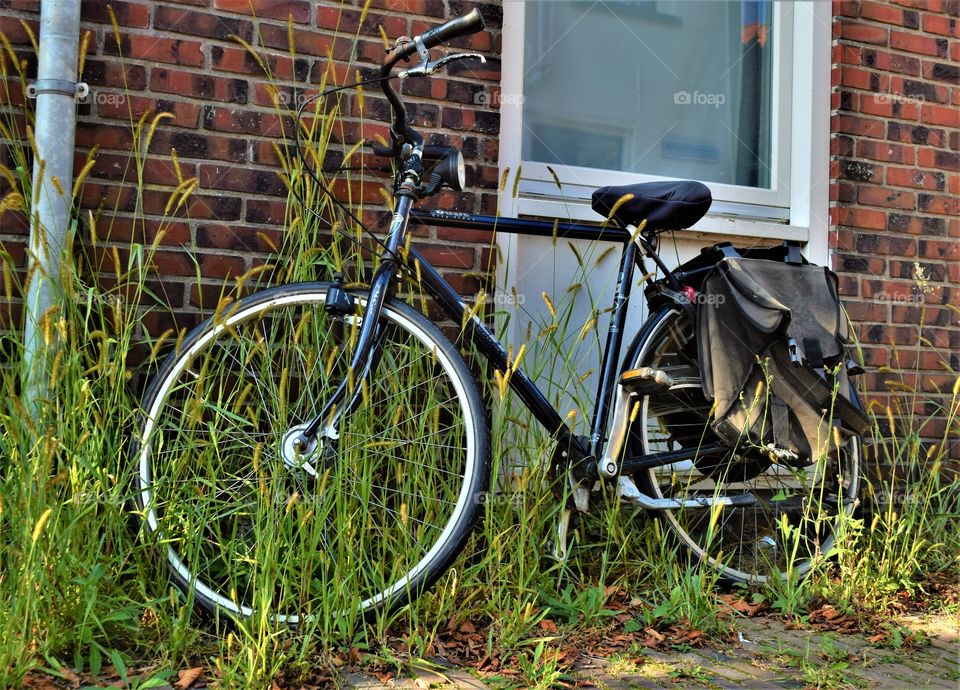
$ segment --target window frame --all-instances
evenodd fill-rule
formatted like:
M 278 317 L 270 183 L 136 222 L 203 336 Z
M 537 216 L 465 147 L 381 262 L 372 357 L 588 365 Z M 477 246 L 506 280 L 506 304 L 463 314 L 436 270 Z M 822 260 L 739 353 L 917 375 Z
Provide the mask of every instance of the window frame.
M 706 182 L 716 198 L 709 214 L 687 232 L 711 235 L 797 240 L 805 243 L 809 259 L 822 263 L 828 258 L 829 204 L 829 160 L 832 6 L 828 3 L 795 3 L 776 1 L 775 5 L 774 42 L 782 47 L 774 57 L 774 73 L 778 75 L 772 115 L 780 125 L 776 134 L 774 171 L 780 183 L 774 192 Z M 521 160 L 523 121 L 522 98 L 515 97 L 523 93 L 524 25 L 526 1 L 503 2 L 502 67 L 500 113 L 500 173 L 511 172 L 500 210 L 506 217 L 541 216 L 596 222 L 603 219 L 589 208 L 589 193 L 594 188 L 610 184 L 622 184 L 674 178 L 570 166 L 553 166 L 565 188 L 561 198 L 547 164 Z M 786 74 L 789 78 L 789 113 L 778 112 L 784 100 L 780 96 Z M 517 169 L 522 170 L 519 184 L 514 180 Z M 590 180 L 591 185 L 577 184 L 576 180 Z M 789 28 L 789 36 L 778 34 Z

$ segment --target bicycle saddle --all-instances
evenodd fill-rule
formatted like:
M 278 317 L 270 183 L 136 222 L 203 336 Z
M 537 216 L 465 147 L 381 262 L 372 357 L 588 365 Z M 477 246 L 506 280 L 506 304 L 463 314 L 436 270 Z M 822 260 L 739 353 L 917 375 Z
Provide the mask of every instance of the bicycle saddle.
M 712 202 L 711 192 L 704 184 L 694 181 L 664 181 L 618 186 L 608 186 L 597 189 L 592 196 L 592 209 L 607 218 L 620 199 L 631 196 L 618 207 L 614 218 L 624 225 L 637 226 L 646 218 L 646 230 L 684 229 L 693 225 L 705 215 Z

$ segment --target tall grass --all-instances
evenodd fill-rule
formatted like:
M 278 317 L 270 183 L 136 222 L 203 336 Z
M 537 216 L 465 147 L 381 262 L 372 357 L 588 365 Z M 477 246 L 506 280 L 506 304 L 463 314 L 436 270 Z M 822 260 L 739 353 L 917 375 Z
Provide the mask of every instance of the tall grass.
M 144 341 L 139 322 L 149 294 L 144 281 L 165 228 L 161 227 L 152 243 L 144 243 L 145 231 L 140 225 L 127 247 L 104 241 L 111 229 L 99 213 L 74 213 L 63 256 L 50 258 L 61 263 L 61 294 L 58 304 L 37 318 L 52 363 L 47 379 L 49 398 L 40 400 L 35 409 L 22 397 L 19 376 L 23 352 L 22 323 L 8 323 L 0 336 L 3 398 L 0 408 L 0 455 L 5 460 L 0 487 L 0 606 L 6 613 L 0 621 L 0 685 L 16 687 L 26 670 L 41 665 L 55 670 L 65 666 L 98 674 L 107 664 L 119 668 L 141 656 L 171 661 L 196 634 L 176 624 L 183 611 L 166 597 L 164 584 L 149 554 L 139 547 L 129 526 L 130 487 L 125 438 L 137 409 L 129 390 L 135 346 L 158 347 L 161 341 Z M 33 159 L 31 110 L 4 108 L 3 133 L 9 166 L 0 168 L 9 185 L 2 205 L 29 220 L 34 196 L 30 183 Z M 25 274 L 5 248 L 1 258 L 7 304 L 21 304 L 29 281 L 40 277 Z M 162 116 L 155 114 L 133 123 L 133 186 L 143 168 L 143 155 Z M 0 53 L 0 74 L 6 94 L 27 84 L 22 64 L 5 38 Z M 62 191 L 77 200 L 96 152 L 91 152 L 72 189 Z M 183 186 L 170 197 L 174 208 L 186 192 Z M 101 271 L 110 277 L 101 284 L 96 278 Z
M 318 616 L 313 624 L 295 631 L 277 628 L 269 619 L 270 600 L 250 619 L 217 625 L 193 615 L 191 601 L 172 588 L 154 543 L 140 539 L 132 525 L 132 470 L 127 448 L 139 407 L 129 384 L 136 365 L 130 353 L 147 350 L 154 358 L 183 335 L 175 332 L 152 337 L 139 327 L 145 310 L 162 308 L 147 288 L 152 256 L 163 236 L 122 246 L 110 241 L 105 218 L 77 209 L 62 266 L 63 301 L 41 319 L 54 355 L 49 398 L 35 418 L 20 394 L 21 324 L 10 324 L 0 337 L 2 398 L 0 409 L 0 611 L 0 687 L 19 687 L 25 674 L 40 668 L 69 678 L 70 672 L 141 671 L 157 682 L 173 679 L 178 667 L 200 665 L 224 687 L 262 687 L 307 679 L 315 666 L 334 663 L 354 649 L 396 666 L 434 655 L 439 638 L 468 623 L 485 635 L 485 654 L 526 675 L 529 685 L 550 684 L 561 678 L 552 650 L 567 631 L 600 628 L 610 623 L 613 597 L 636 599 L 638 626 L 680 625 L 723 635 L 728 624 L 716 597 L 723 587 L 712 573 L 684 560 L 660 521 L 619 505 L 609 489 L 593 494 L 594 513 L 574 519 L 569 557 L 560 563 L 551 557 L 550 545 L 562 507 L 549 466 L 553 447 L 526 410 L 505 391 L 502 379 L 480 367 L 493 430 L 491 491 L 465 553 L 431 591 L 397 614 L 365 622 L 356 617 Z M 826 562 L 811 579 L 797 586 L 801 603 L 817 595 L 849 607 L 886 611 L 898 592 L 919 590 L 930 572 L 958 573 L 957 478 L 948 465 L 947 441 L 958 432 L 958 387 L 948 403 L 929 417 L 947 421 L 942 443 L 924 444 L 926 418 L 915 416 L 920 393 L 871 412 L 878 423 L 866 458 L 885 472 L 871 474 L 873 495 L 892 498 L 871 513 L 844 521 L 834 566 Z M 315 279 L 340 271 L 361 286 L 377 260 L 331 227 L 358 238 L 360 229 L 333 206 L 288 149 L 280 148 L 283 178 L 290 188 L 286 238 L 268 267 L 225 287 L 219 311 L 252 285 Z M 545 295 L 549 316 L 536 320 L 511 351 L 527 371 L 540 377 L 550 398 L 578 410 L 570 419 L 583 427 L 592 394 L 580 357 L 601 347 L 595 320 L 607 307 L 583 286 L 603 256 L 599 247 L 584 255 L 558 241 L 556 251 L 574 251 L 581 273 L 564 294 Z M 317 169 L 337 154 L 349 166 L 362 164 L 362 153 L 347 142 L 353 132 L 341 116 L 341 100 L 317 104 L 303 129 L 307 160 Z M 3 207 L 31 217 L 29 111 L 21 119 L 7 117 L 3 133 L 13 167 L 0 169 L 9 186 Z M 267 578 L 278 564 L 297 566 L 296 534 L 263 533 L 259 577 Z M 145 152 L 160 115 L 131 122 L 134 142 L 130 185 L 139 190 Z M 24 292 L 23 273 L 10 252 L 2 253 L 5 301 L 15 304 Z M 0 55 L 6 92 L 27 82 L 8 44 Z M 178 213 L 196 181 L 184 180 L 171 197 L 170 215 Z M 593 323 L 574 320 L 573 302 L 587 300 Z M 346 172 L 352 191 L 376 182 Z M 421 303 L 415 281 L 402 291 L 410 301 Z M 265 504 L 258 515 L 268 525 L 275 507 Z M 321 218 L 302 212 L 296 197 L 311 205 Z M 886 430 L 888 417 L 899 419 L 895 434 Z M 347 199 L 358 217 L 364 210 L 357 199 Z M 508 314 L 492 315 L 505 331 Z M 784 592 L 771 587 L 764 592 L 773 600 Z M 319 88 L 333 84 L 331 70 Z
M 900 365 L 911 361 L 911 353 L 919 368 L 919 353 L 928 345 L 921 312 L 916 345 L 907 350 L 894 347 L 892 360 L 896 368 L 880 370 L 887 376 L 891 392 L 889 404 L 870 403 L 874 443 L 867 448 L 864 497 L 867 509 L 861 518 L 844 525 L 845 540 L 838 540 L 837 577 L 828 584 L 829 596 L 853 608 L 882 612 L 894 604 L 902 594 L 916 595 L 933 575 L 955 581 L 960 573 L 960 529 L 956 528 L 960 512 L 960 470 L 951 454 L 951 444 L 960 434 L 960 377 L 944 363 L 944 368 L 955 377 L 952 389 L 932 399 L 906 382 L 908 378 L 922 385 L 923 372 Z

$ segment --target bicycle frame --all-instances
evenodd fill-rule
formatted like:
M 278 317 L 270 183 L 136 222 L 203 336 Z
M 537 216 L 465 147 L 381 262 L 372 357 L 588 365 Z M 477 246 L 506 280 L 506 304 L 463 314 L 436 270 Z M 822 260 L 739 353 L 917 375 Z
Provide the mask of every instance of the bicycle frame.
M 414 196 L 402 193 L 397 195 L 397 203 L 379 268 L 372 279 L 352 366 L 359 375 L 355 381 L 367 376 L 378 360 L 379 344 L 377 337 L 379 316 L 398 276 L 398 247 L 405 247 L 409 222 L 467 229 L 482 229 L 530 235 L 617 242 L 622 245 L 618 275 L 600 368 L 600 374 L 588 439 L 576 436 L 556 409 L 521 367 L 512 370 L 508 385 L 551 437 L 575 459 L 584 459 L 583 480 L 610 479 L 622 474 L 692 458 L 696 452 L 710 450 L 706 448 L 619 459 L 611 456 L 620 452 L 621 437 L 613 453 L 605 452 L 605 438 L 617 389 L 625 323 L 635 267 L 645 270 L 642 257 L 648 256 L 662 269 L 671 285 L 677 282 L 648 242 L 625 228 L 614 225 L 595 226 L 506 218 L 439 211 L 413 212 Z M 422 287 L 436 302 L 447 317 L 465 326 L 464 333 L 470 344 L 496 369 L 505 372 L 510 368 L 507 352 L 489 327 L 475 314 L 468 319 L 469 306 L 415 247 L 411 245 L 405 259 L 406 269 L 418 276 Z M 349 412 L 357 402 L 358 384 L 346 403 L 342 404 L 348 394 L 345 381 L 303 433 L 309 435 L 334 426 L 340 415 Z
M 700 449 L 626 459 L 622 464 L 612 455 L 619 454 L 624 436 L 624 420 L 620 418 L 615 451 L 603 453 L 612 403 L 618 387 L 618 368 L 634 269 L 643 266 L 643 255 L 650 257 L 662 271 L 672 290 L 663 291 L 682 308 L 689 309 L 689 302 L 683 302 L 682 286 L 660 259 L 651 243 L 640 233 L 634 234 L 614 223 L 599 228 L 567 223 L 561 224 L 436 211 L 426 214 L 413 214 L 413 205 L 422 197 L 424 139 L 408 126 L 404 104 L 388 80 L 394 65 L 416 53 L 422 62 L 407 73 L 429 74 L 455 57 L 448 56 L 435 63 L 430 63 L 429 48 L 457 35 L 463 35 L 483 29 L 483 21 L 476 10 L 414 39 L 401 38 L 385 58 L 380 70 L 380 86 L 393 111 L 390 146 L 372 145 L 374 154 L 393 158 L 397 165 L 394 195 L 395 207 L 379 267 L 372 280 L 351 369 L 355 374 L 350 384 L 345 379 L 293 442 L 296 452 L 305 453 L 315 446 L 319 435 L 335 439 L 338 419 L 358 405 L 361 383 L 376 365 L 379 355 L 380 315 L 401 270 L 411 271 L 450 319 L 463 325 L 467 339 L 489 363 L 509 376 L 509 386 L 553 438 L 563 454 L 577 469 L 577 482 L 609 479 L 641 467 L 654 467 L 693 457 Z M 414 246 L 401 259 L 397 250 L 407 247 L 407 229 L 412 216 L 417 222 L 440 223 L 449 227 L 480 228 L 502 232 L 621 242 L 622 248 L 614 299 L 601 362 L 601 369 L 588 440 L 577 436 L 522 368 L 511 368 L 506 350 L 478 315 L 468 316 L 469 307 Z

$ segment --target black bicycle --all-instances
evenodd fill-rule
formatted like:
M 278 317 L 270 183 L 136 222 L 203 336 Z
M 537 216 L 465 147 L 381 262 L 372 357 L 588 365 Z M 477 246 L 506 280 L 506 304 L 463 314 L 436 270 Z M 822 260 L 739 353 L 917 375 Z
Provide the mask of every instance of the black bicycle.
M 373 152 L 392 157 L 395 173 L 393 216 L 370 288 L 348 290 L 341 281 L 284 285 L 253 294 L 226 307 L 189 333 L 152 381 L 142 402 L 142 418 L 134 444 L 138 511 L 144 530 L 158 541 L 177 584 L 207 610 L 241 618 L 266 610 L 273 621 L 295 625 L 318 616 L 391 609 L 411 600 L 435 582 L 461 551 L 490 486 L 488 407 L 458 347 L 421 311 L 395 297 L 403 281 L 430 296 L 461 333 L 458 343 L 484 357 L 555 441 L 553 465 L 566 500 L 555 541 L 562 558 L 571 510 L 588 511 L 591 491 L 598 482 L 614 482 L 622 502 L 657 512 L 698 559 L 732 580 L 748 582 L 803 574 L 832 547 L 834 520 L 854 509 L 859 488 L 861 427 L 832 420 L 856 408 L 843 356 L 814 341 L 787 337 L 789 289 L 752 301 L 748 307 L 780 313 L 767 342 L 737 341 L 752 351 L 732 397 L 722 381 L 737 371 L 719 361 L 717 322 L 702 306 L 726 294 L 732 308 L 754 261 L 798 271 L 811 269 L 792 245 L 739 251 L 719 244 L 670 271 L 656 252 L 660 232 L 690 227 L 709 210 L 711 192 L 699 182 L 665 182 L 603 188 L 594 195 L 594 208 L 609 219 L 603 227 L 411 210 L 425 196 L 464 185 L 463 158 L 453 147 L 430 147 L 407 123 L 405 108 L 389 81 L 396 63 L 414 57 L 420 61 L 398 76 L 424 77 L 469 54 L 431 60 L 430 48 L 484 28 L 476 9 L 412 39 L 402 37 L 385 58 L 378 81 L 393 110 L 390 144 Z M 484 322 L 407 239 L 410 222 L 621 242 L 621 259 L 589 437 L 577 436 Z M 822 396 L 812 408 L 824 440 L 817 450 L 794 440 L 803 421 L 772 381 L 788 380 L 793 373 L 772 375 L 760 355 L 782 347 L 797 368 L 816 376 L 793 386 Z M 621 358 L 624 326 L 635 268 L 647 275 L 645 293 L 650 315 Z M 839 312 L 831 334 L 844 330 Z M 658 267 L 648 276 L 645 259 Z M 737 427 L 734 411 L 748 420 Z

